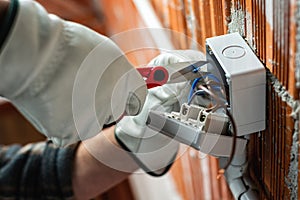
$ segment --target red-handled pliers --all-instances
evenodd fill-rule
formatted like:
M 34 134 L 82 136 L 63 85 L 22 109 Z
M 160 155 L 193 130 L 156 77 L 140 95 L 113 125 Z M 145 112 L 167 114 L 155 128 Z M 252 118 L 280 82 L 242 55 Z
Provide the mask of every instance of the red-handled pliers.
M 157 66 L 153 67 L 144 67 L 136 68 L 142 76 L 144 79 L 146 83 L 148 89 L 158 86 L 161 86 L 167 83 L 169 76 L 168 72 L 164 67 L 160 66 Z
M 169 65 L 165 67 L 161 66 L 147 67 L 142 67 L 136 68 L 140 74 L 141 74 L 145 81 L 148 89 L 159 86 L 161 86 L 167 83 L 172 83 L 181 82 L 189 80 L 193 80 L 196 78 L 200 77 L 204 72 L 200 74 L 199 75 L 200 69 L 200 68 L 206 64 L 207 64 L 207 61 L 194 61 L 192 62 L 180 62 L 172 64 L 169 64 Z M 169 75 L 167 68 L 172 70 L 172 74 Z

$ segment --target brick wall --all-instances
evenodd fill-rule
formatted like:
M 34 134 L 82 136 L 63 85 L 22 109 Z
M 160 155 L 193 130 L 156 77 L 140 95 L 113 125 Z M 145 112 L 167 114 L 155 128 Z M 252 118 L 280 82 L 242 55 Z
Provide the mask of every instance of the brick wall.
M 260 188 L 260 199 L 298 199 L 299 167 L 298 162 L 299 156 L 298 151 L 299 101 L 298 103 L 299 91 L 299 49 L 299 37 L 300 33 L 299 28 L 299 1 L 293 0 L 222 0 L 218 1 L 208 0 L 170 0 L 166 1 L 152 0 L 153 5 L 157 13 L 165 27 L 187 34 L 198 41 L 200 48 L 204 46 L 205 38 L 230 32 L 239 32 L 247 41 L 253 50 L 268 69 L 268 82 L 267 89 L 268 93 L 267 104 L 267 130 L 260 133 L 252 134 L 249 147 L 249 156 L 251 167 L 251 172 Z M 195 48 L 186 41 L 176 40 L 178 48 Z M 201 183 L 201 178 L 192 176 L 193 182 Z M 194 165 L 193 161 L 189 161 L 193 167 Z M 177 178 L 182 181 L 184 177 Z

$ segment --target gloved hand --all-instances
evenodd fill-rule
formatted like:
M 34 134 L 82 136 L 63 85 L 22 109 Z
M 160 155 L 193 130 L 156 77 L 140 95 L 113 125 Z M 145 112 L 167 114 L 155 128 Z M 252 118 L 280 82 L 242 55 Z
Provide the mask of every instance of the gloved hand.
M 145 124 L 148 116 L 149 110 L 153 109 L 165 112 L 178 111 L 179 105 L 186 101 L 191 85 L 187 82 L 168 84 L 158 87 L 150 89 L 147 96 L 144 106 L 140 114 L 136 116 L 126 116 L 116 125 L 115 134 L 116 138 L 119 143 L 125 150 L 129 151 L 140 167 L 150 174 L 156 176 L 164 174 L 169 168 L 175 159 L 179 146 L 178 142 L 149 128 Z M 189 50 L 177 50 L 162 54 L 152 60 L 149 64 L 149 66 L 165 66 L 172 63 L 191 61 L 204 60 L 204 55 L 200 52 Z M 169 73 L 172 73 L 172 69 L 168 69 Z
M 143 79 L 127 60 L 120 49 L 109 39 L 85 27 L 75 23 L 65 21 L 53 15 L 49 15 L 36 1 L 21 0 L 14 20 L 1 48 L 0 57 L 0 95 L 5 97 L 11 101 L 37 129 L 59 145 L 66 145 L 98 134 L 104 125 L 117 120 L 125 111 L 130 115 L 138 114 L 146 98 L 147 90 Z M 15 1 L 11 5 L 16 6 Z

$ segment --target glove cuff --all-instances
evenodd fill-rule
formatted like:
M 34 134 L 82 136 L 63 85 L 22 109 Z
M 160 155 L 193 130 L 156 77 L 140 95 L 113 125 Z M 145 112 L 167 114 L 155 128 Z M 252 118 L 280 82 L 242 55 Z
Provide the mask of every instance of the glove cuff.
M 167 173 L 173 164 L 176 158 L 178 150 L 179 145 L 177 145 L 176 150 L 172 149 L 173 153 L 174 154 L 168 157 L 165 157 L 165 159 L 169 159 L 168 164 L 161 167 L 161 168 L 157 170 L 153 170 L 146 164 L 152 161 L 150 157 L 150 160 L 149 157 L 141 155 L 140 157 L 140 153 L 137 150 L 141 144 L 142 139 L 139 139 L 131 136 L 125 133 L 123 133 L 116 125 L 115 134 L 115 138 L 119 145 L 125 150 L 126 150 L 133 159 L 139 166 L 141 168 L 148 174 L 152 176 L 157 177 L 162 176 Z M 159 152 L 155 153 L 153 154 L 159 154 Z

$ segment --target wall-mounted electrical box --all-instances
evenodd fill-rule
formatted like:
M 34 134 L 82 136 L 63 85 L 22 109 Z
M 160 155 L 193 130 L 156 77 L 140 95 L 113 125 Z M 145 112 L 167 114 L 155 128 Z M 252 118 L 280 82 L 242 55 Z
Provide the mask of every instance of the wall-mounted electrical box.
M 207 58 L 209 62 L 208 70 L 214 71 L 214 74 L 223 80 L 227 95 L 227 100 L 230 106 L 230 110 L 236 122 L 238 136 L 240 136 L 260 131 L 265 129 L 266 109 L 266 73 L 265 68 L 252 50 L 241 36 L 237 33 L 234 33 L 206 39 L 207 47 Z

